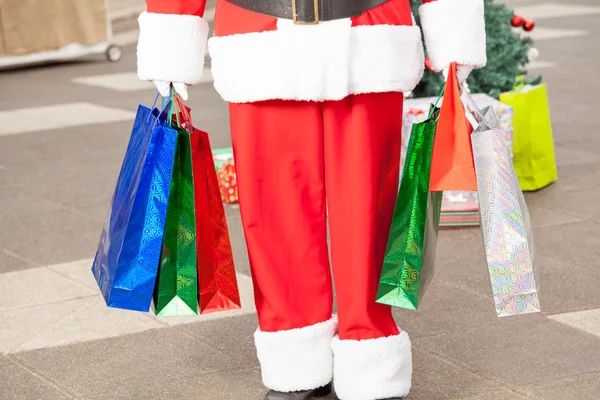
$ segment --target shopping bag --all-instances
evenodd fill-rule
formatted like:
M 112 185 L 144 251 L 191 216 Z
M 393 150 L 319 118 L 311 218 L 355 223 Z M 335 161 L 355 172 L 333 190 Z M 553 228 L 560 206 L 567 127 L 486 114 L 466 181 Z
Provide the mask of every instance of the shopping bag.
M 160 265 L 155 289 L 154 300 L 157 316 L 177 316 L 194 315 L 198 313 L 198 280 L 196 250 L 196 222 L 194 198 L 194 183 L 192 167 L 190 136 L 185 130 L 178 128 L 178 133 L 176 150 L 169 198 Z
M 407 155 L 390 231 L 376 299 L 379 303 L 411 309 L 416 309 L 426 287 L 433 276 L 442 198 L 443 192 L 429 192 L 431 157 L 435 134 L 435 121 L 430 118 L 422 123 L 414 124 L 412 130 L 407 151 Z
M 236 309 L 240 308 L 241 304 L 228 229 L 218 183 L 215 166 L 208 135 L 206 132 L 194 128 L 189 111 L 177 95 L 176 101 L 180 110 L 180 117 L 181 124 L 190 134 L 194 182 L 194 199 L 196 211 L 197 263 L 200 312 L 203 314 L 212 312 Z
M 456 73 L 456 64 L 452 62 L 450 66 L 441 109 L 433 146 L 429 189 L 434 192 L 463 190 L 468 191 L 477 191 L 477 186 L 470 137 L 472 130 L 465 116 L 465 110 L 460 98 L 460 93 Z
M 150 309 L 161 251 L 175 150 L 177 132 L 169 127 L 165 113 L 139 105 L 131 135 L 93 263 L 92 271 L 108 306 L 146 312 Z
M 514 139 L 513 146 L 514 158 L 513 163 L 522 191 L 532 191 L 540 189 L 550 184 L 558 179 L 555 158 L 554 146 L 547 94 L 546 84 L 534 86 L 518 86 L 514 91 L 501 94 L 500 100 L 514 108 Z
M 492 110 L 488 108 L 481 113 L 471 108 L 476 117 L 476 128 L 471 136 L 477 178 L 479 189 L 478 195 L 480 207 L 482 233 L 487 264 L 497 316 L 510 316 L 540 311 L 539 286 L 534 267 L 534 259 L 535 255 L 531 225 L 526 203 L 518 182 L 504 137 L 504 132 L 498 128 Z

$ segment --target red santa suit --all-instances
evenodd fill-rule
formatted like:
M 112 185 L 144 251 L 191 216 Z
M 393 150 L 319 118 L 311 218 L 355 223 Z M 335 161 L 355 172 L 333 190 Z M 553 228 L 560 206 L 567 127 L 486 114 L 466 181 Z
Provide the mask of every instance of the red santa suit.
M 408 0 L 389 0 L 355 17 L 304 25 L 250 11 L 223 0 L 217 0 L 214 23 L 214 36 L 207 41 L 208 25 L 202 18 L 206 0 L 147 0 L 148 11 L 139 17 L 138 72 L 141 79 L 196 84 L 201 80 L 206 46 L 210 52 L 215 89 L 230 106 L 230 123 L 235 155 L 241 212 L 253 277 L 259 326 L 254 336 L 264 384 L 270 389 L 287 392 L 318 388 L 334 380 L 337 394 L 342 400 L 371 400 L 405 396 L 410 391 L 412 370 L 411 347 L 408 335 L 397 327 L 389 307 L 374 302 L 398 187 L 403 93 L 412 90 L 422 78 L 424 62 L 420 28 L 415 26 Z M 477 68 L 486 64 L 483 0 L 423 0 L 420 13 L 428 55 L 435 70 L 441 70 L 452 62 Z M 330 260 L 336 287 L 337 317 L 332 316 L 333 295 Z M 327 244 L 327 220 L 330 228 L 330 255 Z

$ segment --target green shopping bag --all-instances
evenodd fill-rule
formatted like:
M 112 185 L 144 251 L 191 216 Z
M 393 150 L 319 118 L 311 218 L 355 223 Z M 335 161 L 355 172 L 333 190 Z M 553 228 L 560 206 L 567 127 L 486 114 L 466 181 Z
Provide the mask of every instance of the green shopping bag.
M 555 158 L 554 146 L 547 94 L 547 89 L 545 84 L 534 86 L 524 85 L 520 82 L 512 92 L 500 94 L 500 101 L 514 108 L 514 129 L 513 148 L 514 158 L 513 163 L 522 191 L 533 191 L 543 188 L 558 179 Z
M 155 288 L 154 301 L 157 316 L 173 316 L 194 315 L 198 314 L 198 278 L 196 248 L 196 230 L 191 146 L 189 133 L 181 128 L 177 128 L 178 133 L 176 151 L 167 212 L 161 259 Z
M 413 125 L 409 141 L 404 169 L 389 236 L 376 301 L 380 303 L 410 309 L 416 309 L 420 299 L 433 274 L 443 192 L 429 192 L 429 187 L 432 153 L 436 122 L 431 116 L 424 122 Z

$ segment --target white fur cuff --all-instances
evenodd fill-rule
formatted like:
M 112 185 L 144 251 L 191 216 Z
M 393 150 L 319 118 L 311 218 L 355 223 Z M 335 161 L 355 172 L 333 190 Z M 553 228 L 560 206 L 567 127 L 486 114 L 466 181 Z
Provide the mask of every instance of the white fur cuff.
M 314 389 L 326 385 L 332 381 L 333 375 L 333 356 L 331 348 L 331 341 L 337 330 L 337 319 L 331 319 L 324 322 L 302 328 L 275 332 L 264 332 L 257 330 L 254 335 L 257 354 L 261 367 L 263 383 L 267 388 L 282 392 L 288 392 Z
M 156 80 L 171 82 L 181 82 L 189 84 L 199 83 L 202 77 L 207 40 L 209 28 L 207 22 L 200 17 L 191 15 L 180 15 L 162 14 L 143 12 L 138 18 L 140 33 L 137 50 L 138 64 L 138 75 L 140 79 L 149 81 Z
M 485 66 L 487 60 L 486 55 L 486 44 L 484 12 L 484 5 L 483 0 L 438 0 L 422 5 L 419 10 L 421 18 L 421 22 L 428 54 L 434 69 L 439 71 L 447 67 L 452 62 L 477 68 Z
M 410 339 L 404 331 L 398 335 L 368 340 L 340 340 L 337 336 L 333 339 L 332 346 L 334 354 L 334 384 L 337 396 L 342 400 L 373 400 L 405 396 L 410 392 L 412 375 L 412 356 Z

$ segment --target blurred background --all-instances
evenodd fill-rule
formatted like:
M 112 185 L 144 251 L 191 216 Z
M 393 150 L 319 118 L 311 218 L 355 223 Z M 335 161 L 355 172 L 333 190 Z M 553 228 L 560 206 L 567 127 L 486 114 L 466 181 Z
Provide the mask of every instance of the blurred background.
M 261 399 L 264 394 L 252 340 L 256 324 L 247 256 L 236 198 L 224 197 L 243 306 L 242 310 L 183 318 L 158 318 L 152 314 L 110 309 L 104 303 L 90 269 L 128 141 L 138 104 L 152 105 L 156 93 L 152 84 L 136 79 L 137 16 L 146 8 L 143 0 L 0 0 L 0 399 Z M 560 399 L 595 400 L 600 398 L 600 139 L 598 135 L 600 78 L 597 53 L 600 40 L 600 3 L 596 0 L 486 0 L 486 27 L 488 38 L 488 67 L 472 74 L 467 83 L 477 102 L 494 108 L 512 151 L 515 140 L 527 144 L 520 162 L 534 165 L 526 194 L 535 234 L 542 313 L 502 318 L 496 316 L 480 231 L 477 202 L 472 193 L 447 193 L 437 251 L 437 271 L 418 311 L 395 309 L 397 323 L 411 335 L 414 348 L 414 388 L 408 399 Z M 221 179 L 230 179 L 232 161 L 227 106 L 213 89 L 208 57 L 203 83 L 189 89 L 189 104 L 197 127 L 209 133 Z M 423 81 L 408 97 L 404 111 L 404 144 L 413 122 L 418 122 L 443 83 L 441 75 L 427 70 Z M 212 26 L 215 2 L 208 0 L 205 17 Z

